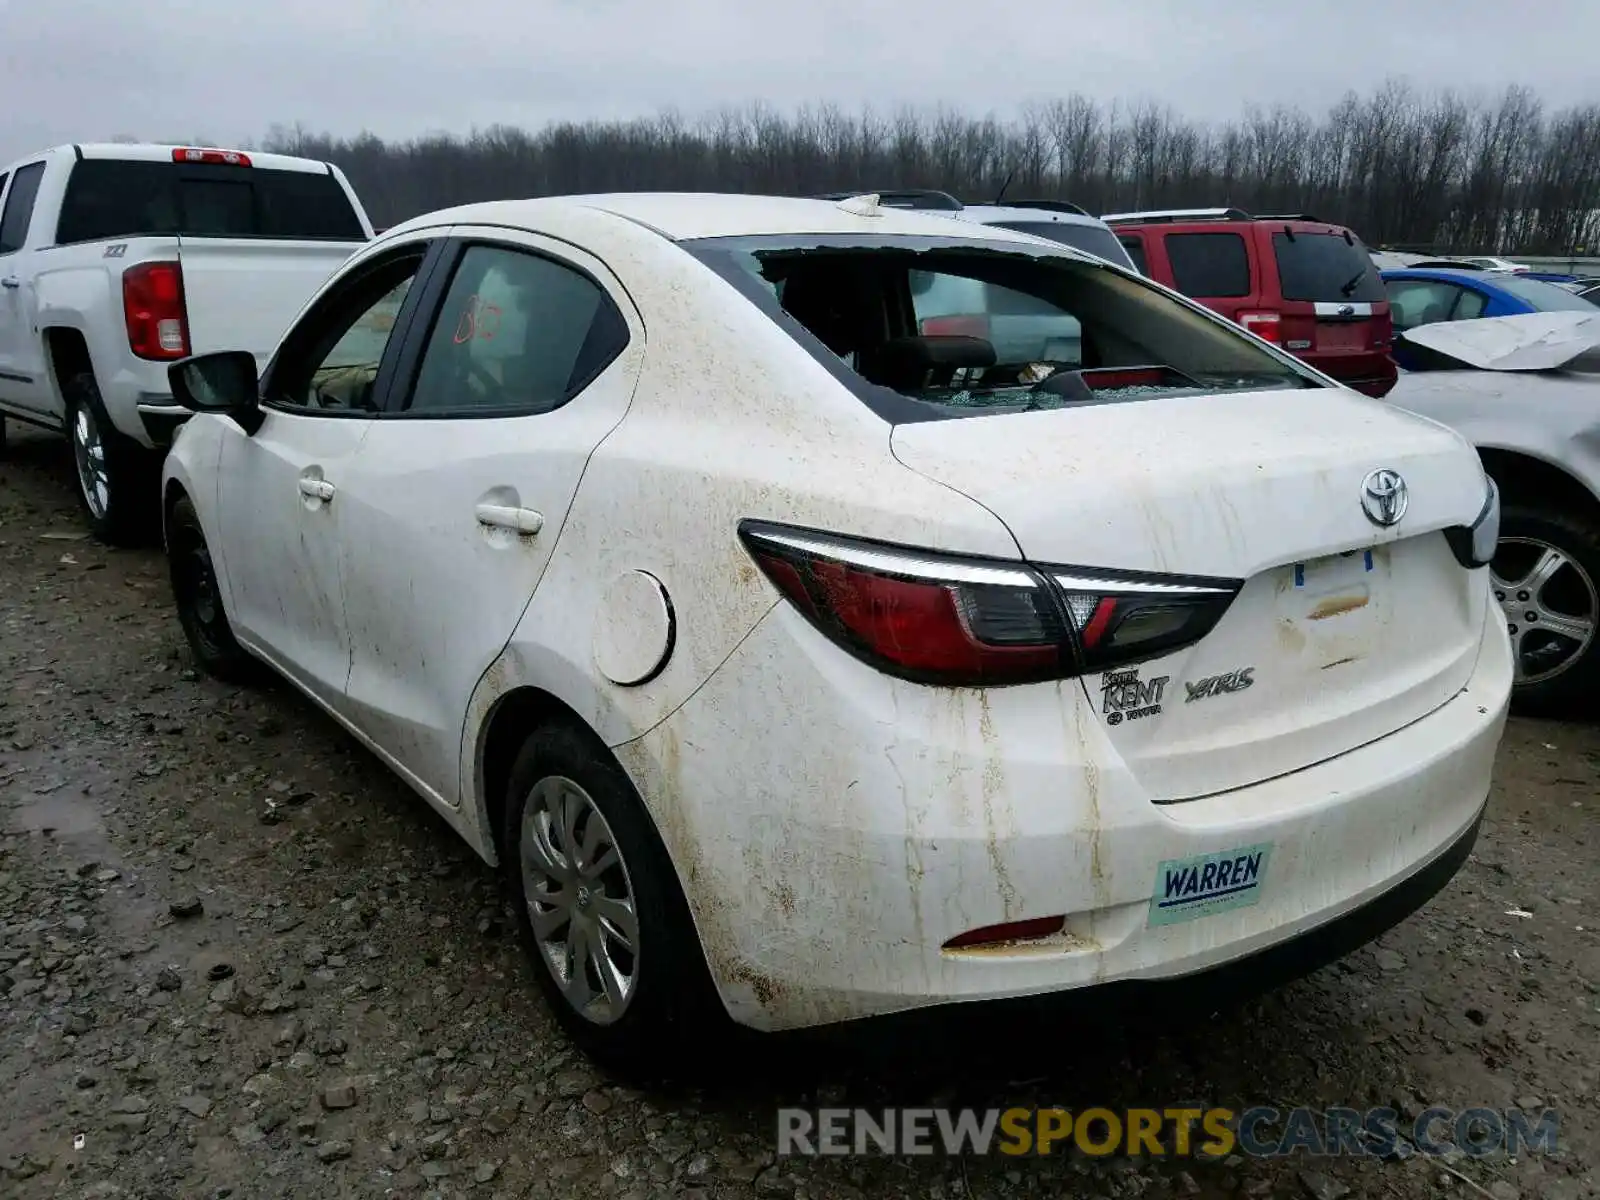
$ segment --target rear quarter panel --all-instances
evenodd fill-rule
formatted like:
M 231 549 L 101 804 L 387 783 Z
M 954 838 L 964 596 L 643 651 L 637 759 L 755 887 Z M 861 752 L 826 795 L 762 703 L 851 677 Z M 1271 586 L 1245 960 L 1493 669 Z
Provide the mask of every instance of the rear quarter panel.
M 590 459 L 547 571 L 509 646 L 481 680 L 470 706 L 465 731 L 463 794 L 484 801 L 477 764 L 487 723 L 501 697 L 522 686 L 540 687 L 571 707 L 627 764 L 681 869 L 693 843 L 682 817 L 676 763 L 631 744 L 677 709 L 717 670 L 780 599 L 736 536 L 741 519 L 758 518 L 958 551 L 1016 558 L 1017 544 L 997 517 L 952 490 L 900 467 L 889 454 L 890 427 L 850 394 L 778 326 L 707 268 L 659 236 L 629 222 L 598 213 L 544 231 L 579 242 L 604 260 L 637 305 L 645 331 L 644 367 L 628 413 Z M 636 688 L 609 683 L 595 664 L 599 617 L 616 598 L 618 577 L 639 570 L 659 579 L 670 598 L 676 626 L 671 656 L 657 676 Z
M 125 433 L 135 434 L 140 426 L 134 406 L 142 395 L 164 396 L 170 394 L 165 364 L 137 359 L 128 348 L 121 287 L 122 272 L 142 262 L 175 259 L 178 254 L 176 238 L 137 238 L 116 242 L 99 242 L 48 248 L 36 252 L 37 272 L 35 276 L 36 326 L 41 332 L 53 329 L 77 330 L 85 340 L 102 398 L 114 423 Z M 58 413 L 63 379 L 56 378 L 53 367 L 49 372 Z

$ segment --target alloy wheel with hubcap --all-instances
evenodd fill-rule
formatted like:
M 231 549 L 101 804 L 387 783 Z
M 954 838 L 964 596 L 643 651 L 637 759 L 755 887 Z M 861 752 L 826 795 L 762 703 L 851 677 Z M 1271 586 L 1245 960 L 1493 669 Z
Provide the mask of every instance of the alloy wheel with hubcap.
M 623 1017 L 635 993 L 640 957 L 639 926 L 632 882 L 615 835 L 593 798 L 577 782 L 562 776 L 548 776 L 535 783 L 524 804 L 519 847 L 524 897 L 537 948 L 564 999 L 579 1016 L 598 1025 L 610 1025 Z
M 70 433 L 80 492 L 92 516 L 101 522 L 106 519 L 111 503 L 111 478 L 106 455 L 106 446 L 94 413 L 87 404 L 75 405 Z
M 646 1078 L 693 1069 L 698 1057 L 689 1050 L 727 1022 L 679 875 L 637 786 L 603 741 L 577 721 L 549 717 L 523 736 L 504 784 L 504 806 L 497 819 L 499 860 L 538 984 L 558 1021 L 586 1053 L 620 1077 Z
M 1600 610 L 1600 592 L 1585 568 L 1563 549 L 1533 537 L 1502 537 L 1490 572 L 1494 596 L 1506 618 L 1513 649 L 1514 681 L 1517 686 L 1543 683 L 1565 673 L 1584 656 L 1594 641 Z

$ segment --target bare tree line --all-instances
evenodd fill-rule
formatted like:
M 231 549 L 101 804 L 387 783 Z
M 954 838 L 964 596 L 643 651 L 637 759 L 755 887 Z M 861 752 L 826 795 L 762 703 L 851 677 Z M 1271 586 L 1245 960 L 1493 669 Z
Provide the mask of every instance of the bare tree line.
M 1372 245 L 1485 253 L 1574 254 L 1600 248 L 1600 103 L 1547 112 L 1532 90 L 1514 86 L 1496 100 L 1473 99 L 1449 92 L 1422 94 L 1394 81 L 1363 97 L 1351 92 L 1319 120 L 1294 106 L 1249 107 L 1237 121 L 1207 126 L 1157 103 L 1104 103 L 1080 94 L 1028 106 L 1011 122 L 951 110 L 850 113 L 827 103 L 786 114 L 760 103 L 689 120 L 675 112 L 627 122 L 555 123 L 535 132 L 500 125 L 462 137 L 444 134 L 389 142 L 367 133 L 348 139 L 275 125 L 264 148 L 335 161 L 347 172 L 380 227 L 432 209 L 487 199 L 604 191 L 669 190 L 799 194 L 868 187 L 937 187 L 971 202 L 1019 197 L 1067 199 L 1095 213 L 1162 207 L 1235 206 L 1262 213 L 1305 212 L 1350 225 Z

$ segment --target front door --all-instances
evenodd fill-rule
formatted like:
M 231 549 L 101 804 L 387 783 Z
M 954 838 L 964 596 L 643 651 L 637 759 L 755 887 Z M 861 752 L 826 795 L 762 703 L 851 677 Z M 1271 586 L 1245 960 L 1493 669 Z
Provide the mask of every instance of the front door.
M 548 566 L 587 459 L 627 411 L 642 361 L 643 329 L 627 296 L 602 264 L 563 243 L 503 230 L 457 228 L 455 238 L 449 280 L 431 313 L 420 312 L 399 371 L 415 385 L 394 392 L 392 411 L 375 425 L 343 473 L 339 501 L 352 665 L 347 698 L 351 719 L 410 776 L 413 783 L 451 807 L 458 804 L 463 729 L 470 695 L 514 630 Z
M 374 426 L 385 375 L 380 371 L 399 347 L 391 335 L 429 247 L 419 241 L 387 255 L 335 284 L 292 330 L 263 382 L 263 423 L 253 436 L 232 425 L 222 448 L 218 497 L 220 552 L 237 635 L 326 705 L 338 707 L 349 673 L 349 643 L 341 578 L 341 487 L 354 457 Z
M 45 169 L 44 162 L 25 165 L 11 173 L 8 187 L 4 176 L 0 176 L 0 189 L 4 194 L 0 210 L 0 399 L 19 409 L 44 413 L 49 390 L 44 379 L 42 343 L 32 328 L 32 279 L 25 262 L 27 246 L 40 240 L 29 236 L 36 197 Z

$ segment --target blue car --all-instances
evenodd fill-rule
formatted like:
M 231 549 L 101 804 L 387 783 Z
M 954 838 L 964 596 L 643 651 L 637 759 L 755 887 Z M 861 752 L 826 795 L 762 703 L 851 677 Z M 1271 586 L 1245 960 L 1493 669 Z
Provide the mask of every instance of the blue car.
M 1403 369 L 1414 370 L 1410 349 L 1400 335 L 1409 330 L 1426 324 L 1517 315 L 1548 311 L 1598 311 L 1600 304 L 1555 284 L 1511 273 L 1425 268 L 1386 269 L 1380 273 L 1389 298 L 1395 338 L 1393 356 Z

